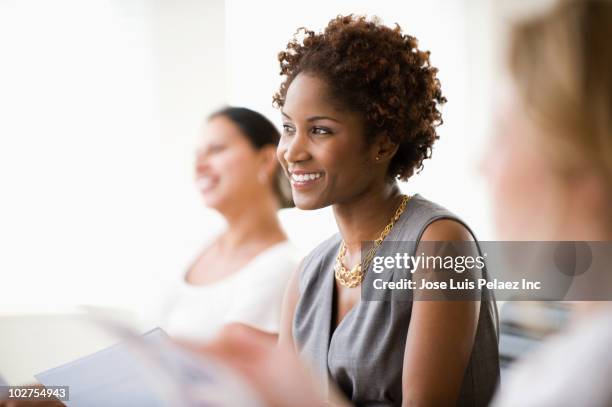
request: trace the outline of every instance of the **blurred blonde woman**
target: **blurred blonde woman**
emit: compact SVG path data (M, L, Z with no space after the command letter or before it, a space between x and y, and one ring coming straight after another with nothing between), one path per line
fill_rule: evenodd
M486 159L486 167L493 193L499 238L507 240L529 240L612 241L612 69L612 2L603 0L563 1L544 14L516 25L513 31L509 64L512 80L511 90L499 115L499 130L491 152ZM573 323L562 333L544 344L539 351L519 362L502 385L495 402L499 406L612 406L612 360L609 349L612 339L612 310L609 303L585 302L576 304Z
M261 114L245 108L228 107L211 115L206 124L197 154L195 168L195 182L206 206L219 212L226 219L227 229L210 240L172 289L162 311L161 324L172 336L199 341L210 339L227 323L241 323L272 337L278 332L283 292L292 272L297 268L299 260L295 249L288 241L276 215L280 208L292 206L290 187L282 174L275 155L280 134L273 124Z

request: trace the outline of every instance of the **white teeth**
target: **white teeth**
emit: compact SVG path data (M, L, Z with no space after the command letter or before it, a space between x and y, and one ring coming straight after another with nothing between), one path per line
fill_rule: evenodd
M212 185L213 181L211 177L200 177L196 179L195 184L196 182L196 187L201 190L205 190L209 189Z
M313 180L321 177L322 174L320 173L297 174L295 174L291 173L291 176L292 180L296 182L303 182Z

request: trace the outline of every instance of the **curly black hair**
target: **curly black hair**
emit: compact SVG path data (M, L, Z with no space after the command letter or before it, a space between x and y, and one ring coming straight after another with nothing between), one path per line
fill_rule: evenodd
M287 45L286 50L279 53L280 74L286 78L273 98L275 107L280 108L284 105L287 89L295 77L302 72L311 74L324 80L328 86L331 99L343 109L363 113L366 125L365 133L368 141L372 142L376 136L386 135L400 147L389 165L389 176L401 180L407 180L414 172L422 169L424 159L430 158L433 144L439 137L436 132L436 127L443 123L439 108L446 100L441 91L440 83L436 76L438 70L429 63L430 52L418 50L417 38L402 33L398 24L393 28L382 25L377 18L369 19L364 16L350 15L333 18L322 33L316 33L305 28L299 28L294 37Z

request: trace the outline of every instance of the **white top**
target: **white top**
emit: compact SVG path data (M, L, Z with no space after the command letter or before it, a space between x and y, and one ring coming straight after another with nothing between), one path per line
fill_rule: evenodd
M609 348L612 343L612 308L608 307L605 311L601 310L586 320L579 322L569 330L546 341L536 350L517 363L511 368L506 380L502 382L501 390L493 401L493 405L498 407L531 406L612 406L612 388L611 384L612 370L612 355Z
M185 280L186 273L181 274L179 281L171 288L171 292L164 307L161 325L171 336L200 341L211 339L224 325L233 322L239 322L270 333L277 333L279 329L282 301L286 285L299 264L299 257L297 251L290 242L285 241L270 247L259 254L242 268L223 279L206 285L192 285Z

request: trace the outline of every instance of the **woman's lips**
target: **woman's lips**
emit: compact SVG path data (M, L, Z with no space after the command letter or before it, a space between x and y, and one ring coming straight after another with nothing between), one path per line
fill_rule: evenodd
M321 172L290 172L290 181L292 186L297 189L301 189L310 187L319 183L322 179L324 174Z
M217 183L217 179L215 177L209 176L200 176L195 179L196 188L197 187L199 191L203 192L207 192L213 188Z

